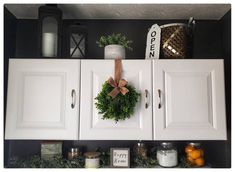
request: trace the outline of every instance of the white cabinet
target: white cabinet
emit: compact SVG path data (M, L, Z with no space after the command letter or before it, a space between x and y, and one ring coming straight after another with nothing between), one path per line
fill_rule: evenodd
M98 114L95 104L95 98L102 89L102 85L110 76L114 77L114 60L81 60L43 59L11 59L9 63L9 69L7 103L5 139L71 140L153 140L222 140L226 139L226 126L224 82L223 60L122 60L122 78L127 80L141 95L135 109L134 115L129 119L115 123L115 120L102 120L102 114Z
M66 140L73 140L78 139L79 117L79 95L78 97L80 82L80 60L43 59L10 59L9 66L8 91L7 101L6 124L5 139L33 139Z
M154 132L154 140L222 140L226 139L226 125L224 85L224 81L223 60L155 60L153 63L153 98Z
M98 114L98 112L95 106L95 98L102 88L102 84L111 76L114 77L114 60L81 60L81 98L80 121L80 139L85 140L152 140L152 94L151 87L152 89L151 61L143 60L122 60L122 78L126 79L129 83L134 86L141 95L140 99L136 106L134 115L129 119L115 123L114 120L102 120L102 114ZM149 102L149 106L146 109L145 104ZM149 91L146 99L146 97L145 90Z

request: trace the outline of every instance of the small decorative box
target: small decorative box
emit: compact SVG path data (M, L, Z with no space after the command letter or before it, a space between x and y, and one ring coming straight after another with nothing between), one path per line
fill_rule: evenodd
M55 155L62 155L62 141L43 141L41 144L41 158L45 160L49 160L53 159Z

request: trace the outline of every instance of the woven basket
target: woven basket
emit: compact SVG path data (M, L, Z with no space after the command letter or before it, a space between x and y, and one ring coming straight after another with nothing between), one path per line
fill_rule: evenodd
M188 25L180 23L176 23L172 24L169 24L160 26L161 30L161 46L160 50L161 54L161 58L170 59L177 59L190 58L192 57L193 39L193 33L191 27L188 27Z

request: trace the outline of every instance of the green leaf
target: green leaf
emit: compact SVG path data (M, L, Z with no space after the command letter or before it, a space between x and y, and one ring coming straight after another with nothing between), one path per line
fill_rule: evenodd
M127 38L124 34L123 36L121 33L114 34L116 33L112 33L111 35L103 36L100 37L100 39L96 41L96 44L100 47L104 47L111 44L116 44L120 45L129 50L131 50L133 49L129 46L134 42L131 40L127 40Z

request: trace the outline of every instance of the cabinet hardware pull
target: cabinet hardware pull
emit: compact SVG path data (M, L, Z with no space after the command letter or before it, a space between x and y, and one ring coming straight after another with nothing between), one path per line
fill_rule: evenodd
M149 106L149 93L147 89L145 89L145 108L147 109Z
M72 99L71 108L73 109L75 107L76 101L76 91L73 89L72 88L71 95Z
M162 90L158 89L158 93L159 101L158 108L159 110L162 106L161 97L161 91Z

